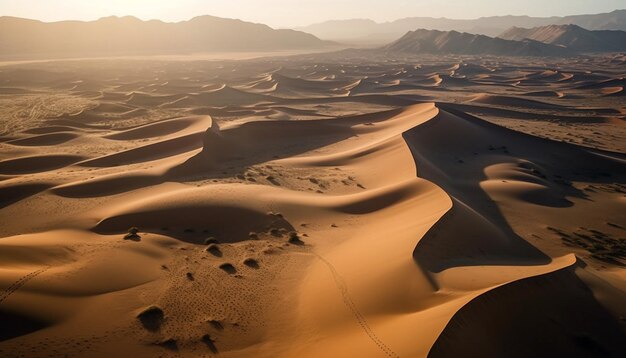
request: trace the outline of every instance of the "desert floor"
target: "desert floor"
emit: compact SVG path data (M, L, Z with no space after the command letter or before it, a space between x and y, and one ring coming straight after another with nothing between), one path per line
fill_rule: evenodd
M3 64L0 70L0 356L4 357L85 356L361 357L626 356L626 101L625 56L583 57L571 60L468 58L393 58L349 52L227 61L122 59Z

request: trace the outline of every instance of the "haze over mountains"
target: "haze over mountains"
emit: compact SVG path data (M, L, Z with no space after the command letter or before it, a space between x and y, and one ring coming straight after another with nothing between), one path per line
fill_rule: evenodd
M486 35L495 37L513 26L528 28L551 25L574 24L590 30L626 30L626 10L616 10L609 13L589 15L581 15L561 17L498 16L468 20L422 17L410 17L389 22L379 23L366 19L332 20L295 29L310 33L322 39L347 42L357 44L376 44L381 45L396 40L408 32L418 29L425 29L445 31L455 31Z
M169 23L158 20L144 21L134 17L108 17L93 21L66 21L47 23L39 21L12 17L0 17L0 56L4 59L21 59L118 56L139 55L180 55L227 52L318 51L331 51L347 45L318 38L316 34L326 38L339 35L356 38L370 31L375 34L367 38L375 43L393 36L375 48L379 50L415 54L444 54L510 56L570 56L590 52L617 52L626 50L626 32L618 30L589 30L576 25L550 25L533 28L526 27L543 22L577 22L593 28L611 28L626 29L626 9L607 14L574 16L561 18L493 17L474 20L457 20L422 18L408 18L385 24L377 24L369 20L352 20L328 22L328 26L308 27L314 34L288 29L274 29L265 25L205 15L175 23ZM498 37L484 35L480 32L492 33L504 26ZM510 25L523 24L523 28ZM444 28L431 31L432 27Z
M551 26L540 27L529 29L513 27L497 37L502 39L518 41L528 39L542 42L548 44L563 46L575 51L590 52L595 52L626 51L626 32L606 30L600 31L590 31L576 25L549 25Z
M320 40L313 35L289 29L273 29L265 25L210 16L200 16L187 21L168 23L157 20L143 21L134 17L109 17L87 22L79 21L66 21L47 23L39 21L12 17L0 17L0 53L6 56L58 56L66 57L84 54L94 55L137 54L178 54L214 51L263 51L305 49L315 49L333 46L330 42Z
M507 40L480 35L465 33L460 33L456 31L421 30L411 31L398 40L382 48L384 51L418 54L453 54L476 55L515 56L565 56L574 54L569 49L537 41L524 39L520 41Z
M550 26L527 29L514 27L506 31L498 37L494 38L483 35L479 35L454 31L422 30L410 31L398 40L382 47L384 51L418 54L452 54L475 55L512 56L555 56L566 57L584 53L603 52L615 52L626 51L626 32L606 30L602 31L590 31L575 25L550 25Z

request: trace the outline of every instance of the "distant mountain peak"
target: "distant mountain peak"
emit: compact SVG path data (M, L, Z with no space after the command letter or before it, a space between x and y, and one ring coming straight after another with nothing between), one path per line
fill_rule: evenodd
M40 21L8 17L0 17L0 53L6 56L14 56L18 58L29 58L40 56L50 57L95 56L153 54L178 54L223 51L262 51L316 49L332 47L333 43L321 40L313 35L293 30L275 30L266 25L206 15L202 15L187 21L168 23L157 20L144 21L132 16L111 16L92 21L66 21L45 23Z
M314 34L322 39L338 41L348 41L388 43L402 36L408 31L420 28L432 30L449 31L453 30L490 36L497 36L512 26L523 27L535 27L551 25L573 24L589 30L626 30L626 10L616 10L609 13L560 17L535 17L512 15L484 17L476 19L458 19L423 17L408 17L392 21L380 23L365 19L359 19L360 23L356 26L354 20L333 20L298 28L299 30Z
M566 49L531 40L517 41L507 40L463 32L419 29L407 33L398 40L382 48L383 51L419 54L448 54L471 55L516 56L566 56L572 54Z
M626 51L626 32L615 30L607 30L591 31L583 28L575 24L554 24L545 26L532 28L526 28L512 27L498 36L499 38L509 40L518 40L529 39L548 44L565 47L577 52L613 52Z
M95 21L108 20L131 20L140 22L141 20L138 18L134 16L130 15L120 16L114 15L112 15L108 16L102 17Z

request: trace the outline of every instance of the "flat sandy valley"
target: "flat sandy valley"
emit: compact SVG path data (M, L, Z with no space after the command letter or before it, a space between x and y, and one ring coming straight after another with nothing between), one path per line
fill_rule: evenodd
M131 59L47 61L0 65L0 357L220 356L225 357L626 357L626 102L625 55L580 56L565 60L523 58L378 56L369 52L348 52L241 60Z

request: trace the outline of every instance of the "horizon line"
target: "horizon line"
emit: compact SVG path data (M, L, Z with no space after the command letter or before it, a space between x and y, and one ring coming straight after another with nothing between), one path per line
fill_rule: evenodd
M519 15L510 14L504 15L483 16L474 18L456 18L444 17L422 16L408 16L385 21L379 21L369 18L342 18L330 19L304 25L292 26L280 26L276 27L269 24L252 20L247 20L240 18L220 16L205 14L194 16L190 18L177 20L166 20L155 18L146 19L132 14L124 15L117 15L113 14L90 19L73 19L55 20L49 21L36 18L32 18L12 15L1 15L0 18L8 17L36 21L44 23L77 22L95 22L109 18L133 18L144 22L155 21L159 21L165 23L180 23L190 21L196 18L207 16L224 19L237 20L250 23L266 25L275 29L294 29L317 25L335 21L352 21L356 20L371 21L379 25L406 19L417 18L444 20L465 21L469 21L478 20L486 18L513 17L546 18L544 19L555 18L561 18L573 16L597 15L608 14L619 11L626 11L626 7L622 9L616 9L607 12L591 13L584 13L565 15L541 16Z

